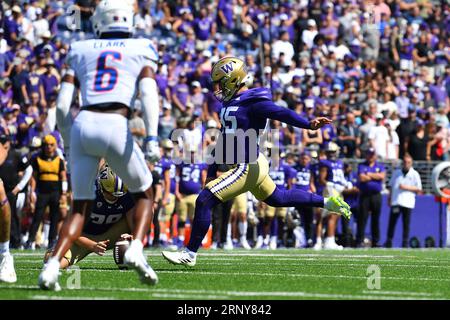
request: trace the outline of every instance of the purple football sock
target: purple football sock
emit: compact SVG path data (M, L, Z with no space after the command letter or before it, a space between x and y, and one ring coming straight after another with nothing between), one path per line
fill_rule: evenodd
M322 196L307 192L299 189L281 190L277 187L271 195L263 201L269 205L275 207L324 207L324 199Z
M271 236L277 236L278 234L278 219L275 217L273 220L272 218L270 233Z
M264 221L262 218L261 221L260 220L257 226L257 234L258 236L262 236L263 234L264 225Z
M195 206L195 212L190 239L187 247L190 251L197 252L200 247L203 240L208 230L211 223L211 209L217 205L221 202L217 197L213 195L209 189L203 189L197 198Z

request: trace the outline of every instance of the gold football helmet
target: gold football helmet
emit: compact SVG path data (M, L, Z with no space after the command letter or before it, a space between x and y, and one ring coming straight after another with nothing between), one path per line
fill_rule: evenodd
M247 73L246 65L243 60L235 57L226 57L221 59L216 63L214 65L211 72L211 78L213 86L214 94L219 101L229 101L236 93L240 89L244 86L249 85L251 77Z
M174 148L173 143L170 139L165 139L160 142L160 147L164 149L172 149Z
M126 194L128 190L126 185L123 183L122 179L115 174L107 164L101 170L97 178L98 184L102 193L105 191L117 198L121 197Z

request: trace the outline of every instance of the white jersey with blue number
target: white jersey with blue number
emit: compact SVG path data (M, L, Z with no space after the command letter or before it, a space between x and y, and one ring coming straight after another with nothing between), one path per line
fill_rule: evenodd
M81 107L101 103L122 103L130 107L134 105L134 101L136 97L138 86L137 80L142 70L145 66L149 66L156 72L158 57L158 53L149 39L92 39L73 43L70 49L68 59L68 65L80 83L81 99Z

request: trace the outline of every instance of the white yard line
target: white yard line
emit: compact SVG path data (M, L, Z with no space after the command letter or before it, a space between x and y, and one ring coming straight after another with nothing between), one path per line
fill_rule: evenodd
M397 257L393 255L370 255L336 254L307 254L299 252L300 253L270 253L270 251L266 253L260 252L255 252L244 251L240 252L229 253L211 252L200 252L198 256L202 256L229 257L293 257L300 258L304 257L311 258L344 258L363 259L367 258L380 259L393 259ZM16 252L12 254L17 257L26 256L30 256L43 257L45 252ZM156 256L161 256L161 252L149 252L145 251L144 254L149 257ZM108 252L103 256L112 256L112 252Z
M357 279L362 279L367 280L366 276L331 275L319 274L304 274L300 273L296 274L286 273L271 273L263 272L265 273L256 272L258 273L246 272L237 272L233 270L229 272L204 271L174 270L161 270L155 269L156 273L181 274L188 274L193 276L202 275L209 275L214 276L221 275L225 275L229 277L244 276L254 276L296 278L320 278L343 279L348 279L352 280ZM412 282L416 281L445 282L450 282L450 278L443 279L437 278L426 278L422 277L418 278L402 277L383 276L382 280L400 280ZM106 269L85 269L81 268L81 273L94 273L98 272L100 273L111 272L115 273L120 272L134 272L131 270L125 270L125 271ZM16 270L41 270L41 268L16 268Z
M109 288L83 287L79 290L94 291L121 292L138 292L147 293L152 296L162 298L191 298L198 299L200 294L202 299L224 299L236 297L278 297L282 298L290 297L295 298L295 297L331 299L385 299L389 300L396 299L406 300L437 299L441 298L440 296L426 293L390 291L363 291L363 294L333 294L313 292L295 292L273 291L231 291L209 290L170 289L164 289L124 288ZM34 295L31 299L56 299L60 300L81 299L115 299L112 297L70 297L56 296ZM16 285L0 286L5 287L21 289L36 289L37 286ZM419 296L426 296L424 299Z
M377 290L363 290L362 293L367 294L373 294L377 295L381 294L394 295L402 295L421 296L436 296L436 294L423 292L402 291L395 291Z
M67 296L69 297L63 296L56 296L36 295L29 297L34 300L115 300L118 298L110 297L100 297L84 296L86 297L80 296Z

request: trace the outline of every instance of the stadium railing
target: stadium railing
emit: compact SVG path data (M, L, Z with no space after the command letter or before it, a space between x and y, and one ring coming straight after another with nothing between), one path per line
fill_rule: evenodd
M413 168L419 172L421 179L423 192L426 194L432 194L432 188L431 181L432 171L435 166L441 162L439 161L417 161L419 160L413 162ZM401 167L402 161L397 159L395 160L377 160L385 166L386 170L386 178L384 183L385 187L384 186L383 194L387 192L386 186L388 185L392 174L395 169ZM357 173L358 164L364 162L364 159L344 158L343 162L352 165L353 171Z

